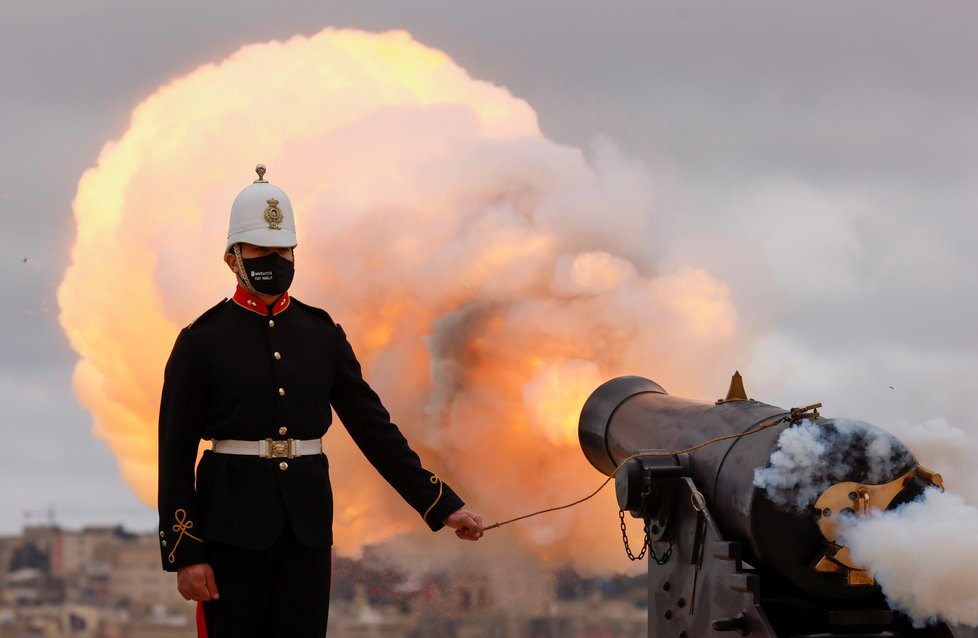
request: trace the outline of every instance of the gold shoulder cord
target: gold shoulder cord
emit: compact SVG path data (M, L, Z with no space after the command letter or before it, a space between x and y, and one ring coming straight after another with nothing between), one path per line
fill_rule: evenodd
M187 531L194 526L193 522L187 519L187 514L185 509L176 509L174 514L176 523L172 528L173 531L179 533L179 535L168 557L169 564L175 563L175 554L178 546L184 535L199 542L204 542L200 539Z
M443 482L440 478L433 474L432 475L429 480L432 485L438 484L438 495L435 500L431 505L426 511L423 516L423 520L427 523L427 517L440 500L442 498L443 490Z

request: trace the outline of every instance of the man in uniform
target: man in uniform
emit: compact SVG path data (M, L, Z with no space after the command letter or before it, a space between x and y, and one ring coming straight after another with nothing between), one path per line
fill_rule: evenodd
M257 166L258 179L240 193L232 204L225 261L239 283L233 298L217 304L180 332L166 366L159 421L159 486L160 546L164 570L177 572L177 588L186 599L199 601L198 632L211 638L322 638L326 631L329 599L332 503L327 460L320 441L331 423L331 405L357 445L378 471L419 514L433 531L448 525L462 539L477 540L483 533L481 517L462 508L464 503L439 477L424 468L365 379L343 329L323 310L303 304L288 295L294 271L295 224L291 204L283 191L264 180L265 167ZM211 441L194 473L201 439Z

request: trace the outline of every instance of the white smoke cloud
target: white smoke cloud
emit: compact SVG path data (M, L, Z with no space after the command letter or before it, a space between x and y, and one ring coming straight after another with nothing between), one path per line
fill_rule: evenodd
M941 620L968 625L978 625L978 541L978 467L973 460L978 457L978 439L972 434L947 422L945 418L934 418L921 423L891 425L890 429L912 452L922 465L941 474L948 492L929 489L916 501L887 512L874 511L869 517L843 517L840 527L840 539L849 546L853 559L872 573L892 606L908 614L918 625Z
M974 434L953 425L943 418L935 418L920 423L890 426L891 431L908 447L922 465L941 474L948 490L961 496L972 505L978 505L978 465L975 461L978 457L978 438Z
M871 484L881 484L893 480L911 467L912 459L907 450L889 433L868 423L849 419L834 419L823 425L806 419L785 429L779 437L777 449L771 454L768 466L754 469L754 486L765 490L769 499L778 506L803 514L810 510L821 493L834 484L843 481L853 481Z
M826 453L826 448L820 428L807 420L785 429L778 438L778 450L771 454L769 466L755 469L753 485L765 490L772 501L780 506L802 511L811 506L818 496L828 486L825 482L823 460Z
M978 510L959 495L928 488L920 499L886 512L875 510L864 516L844 515L840 520L839 542L849 547L854 562L868 570L879 584L892 607L909 615L917 626L940 620L960 624L976 625L978 620ZM881 485L906 471L912 461L904 444L917 455L917 460L968 491L973 491L978 473L973 461L978 445L971 436L940 418L899 429L899 439L884 430L859 421L836 419L824 426L806 420L783 431L768 466L755 470L754 482L775 504L806 516L820 494L833 484L846 480Z
M907 470L907 464L909 460L908 450L892 435L883 429L864 422L850 419L832 419L832 425L839 437L837 445L846 450L842 455L851 462L848 468L844 463L838 472L846 476L853 471L852 463L866 463L862 469L865 477L862 481L871 484L881 484L892 480L902 472Z
M919 499L888 512L875 512L863 517L843 516L840 520L840 539L849 547L853 560L867 568L877 580L891 605L909 615L917 625L943 620L959 624L978 625L978 509L966 503L961 496L931 488Z

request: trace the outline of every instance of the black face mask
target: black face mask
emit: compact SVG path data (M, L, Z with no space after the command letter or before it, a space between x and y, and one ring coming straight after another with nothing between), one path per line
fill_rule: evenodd
M276 253L273 253L262 257L241 259L246 273L246 278L257 292L264 295L278 295L286 291L291 285L294 275L294 263Z

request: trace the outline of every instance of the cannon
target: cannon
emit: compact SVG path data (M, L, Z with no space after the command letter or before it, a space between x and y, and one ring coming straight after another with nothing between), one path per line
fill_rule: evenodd
M942 623L915 627L909 618L891 609L871 574L853 561L838 536L839 517L892 508L918 497L928 487L944 488L939 475L921 466L901 441L869 423L821 417L818 404L788 410L747 398L740 375L735 373L726 397L712 402L670 396L658 383L639 377L620 377L604 383L591 394L581 411L578 434L584 454L593 466L607 476L614 476L626 551L632 559L648 557L648 636L659 638L699 638L728 635L764 638L974 638L978 632ZM793 477L761 487L786 428L812 428L820 437L823 467L810 468L813 477ZM625 512L643 521L643 548L635 554L626 534Z

